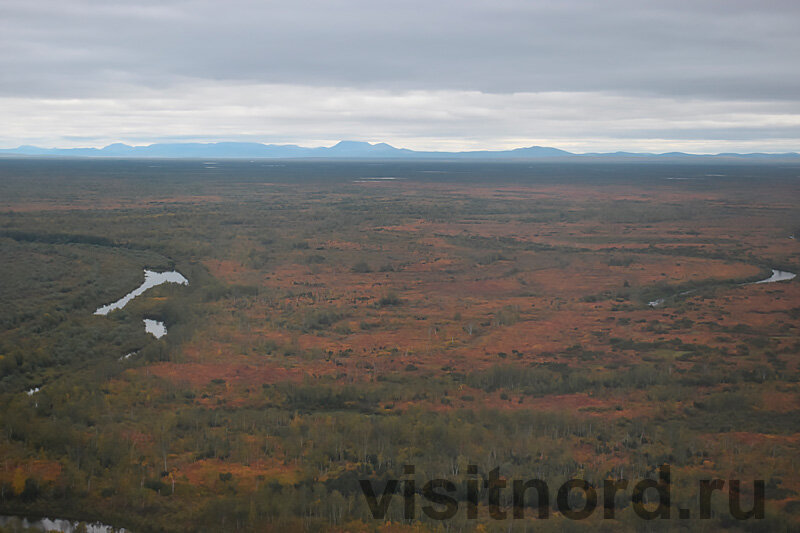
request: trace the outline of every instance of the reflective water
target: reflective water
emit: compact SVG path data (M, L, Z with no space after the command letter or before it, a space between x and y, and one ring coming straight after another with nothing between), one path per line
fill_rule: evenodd
M106 315L110 312L117 309L121 309L134 298L142 294L148 289L164 283L176 283L186 285L189 283L185 277L176 271L161 272L161 273L148 270L144 270L145 280L140 286L115 302L101 307L95 311L94 315Z
M45 518L37 519L29 519L22 517L0 515L0 526L7 528L11 531L22 530L55 531L66 533L74 533L78 531L84 531L88 533L111 533L116 532L125 533L125 529L117 529L107 525L99 523L90 523L58 519Z
M146 332L151 334L158 339L162 337L167 334L167 329L164 323L162 322L150 319L144 319L145 329Z
M796 274L794 273L772 269L772 275L768 278L753 283L753 284L772 283L772 282L787 281L795 278Z
M772 270L772 275L768 278L758 281L744 284L744 285L769 283L792 280L796 277L795 273L773 269ZM647 303L651 307L659 307L665 303L665 298L659 298ZM690 289L689 291L685 291L679 294L679 296L685 295L695 291Z

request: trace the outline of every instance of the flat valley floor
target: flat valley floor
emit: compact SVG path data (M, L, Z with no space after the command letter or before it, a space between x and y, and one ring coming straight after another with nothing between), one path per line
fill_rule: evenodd
M512 163L273 161L65 160L0 158L0 514L95 520L136 531L406 531L485 528L492 531L616 529L779 531L800 528L800 279L754 285L777 270L800 274L800 165L743 163L521 162ZM395 495L383 519L374 519L358 480L370 480L379 492L389 479L408 480L404 465L414 465L418 487L437 477L454 481L460 505L469 465L477 465L481 479L496 467L507 480L540 478L551 487L548 519L537 519L536 497L526 499L525 518L511 519L512 490L500 493L506 520L492 518L482 491L478 519L467 518L465 505L449 520L434 520L420 510L427 502L419 496L414 520L405 520L402 494ZM597 510L584 520L570 520L559 510L554 489L575 477L601 488L604 479L645 480L664 463L671 465L671 519L646 522L621 494L614 519L604 518L602 493ZM94 316L94 309L120 298L142 283L145 269L180 272L190 284L160 284L107 316ZM731 479L741 480L742 509L751 509L755 480L765 481L765 518L741 520L731 516L728 497ZM712 500L711 519L699 519L699 480L727 480ZM169 332L159 340L144 330L143 319L162 321ZM692 510L691 519L678 519L678 507Z

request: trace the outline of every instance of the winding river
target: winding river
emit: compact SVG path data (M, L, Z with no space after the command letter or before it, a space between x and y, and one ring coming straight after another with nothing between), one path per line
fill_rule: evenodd
M776 282L783 281L787 281L795 278L796 274L790 272L772 269L772 274L769 278L751 283L754 284L759 284Z
M791 272L772 269L772 275L768 278L754 282L744 283L741 285L761 284L778 282L791 280L795 278L796 274ZM648 302L649 307L658 307L664 304L666 300L665 298L658 298L658 299ZM695 291L691 290L680 293L681 296Z

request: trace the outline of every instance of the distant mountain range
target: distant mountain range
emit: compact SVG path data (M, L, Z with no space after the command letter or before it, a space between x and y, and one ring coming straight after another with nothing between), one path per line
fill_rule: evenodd
M658 154L621 152L577 154L554 148L535 146L502 151L471 151L455 152L419 151L397 148L387 144L352 141L342 141L332 146L308 148L295 145L283 145L242 142L194 143L160 143L143 146L132 146L120 143L111 144L103 148L42 148L34 146L24 146L8 149L0 149L0 156L118 157L123 158L328 158L351 159L371 158L394 159L498 159L509 160L569 158L606 158L629 159L654 158L663 159L691 159L724 158L754 160L800 160L800 154L792 152L779 154L753 153L746 154L726 153L711 155L701 155L676 152Z

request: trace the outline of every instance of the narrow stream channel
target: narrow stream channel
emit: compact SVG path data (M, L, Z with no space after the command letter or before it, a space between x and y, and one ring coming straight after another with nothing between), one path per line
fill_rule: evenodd
M791 280L795 278L796 274L791 272L772 269L772 275L768 278L758 281L741 284L744 285L771 283ZM665 298L659 298L647 303L651 307L658 307L664 304L666 300ZM696 289L688 291L683 291L680 295L688 294L695 291Z

